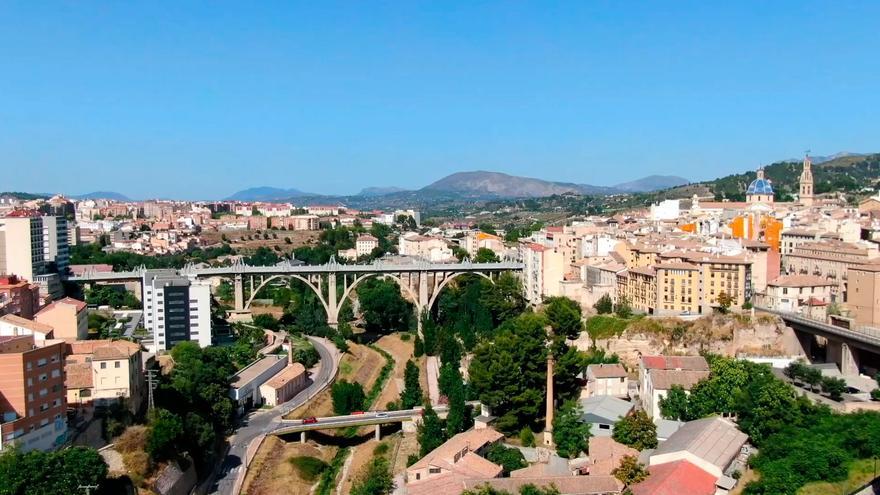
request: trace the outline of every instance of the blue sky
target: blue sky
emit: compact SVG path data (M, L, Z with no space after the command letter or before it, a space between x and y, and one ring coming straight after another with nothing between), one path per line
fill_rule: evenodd
M692 179L711 178L813 150L817 154L880 151L880 2L621 2L415 2L20 2L0 2L0 190L80 193L109 189L135 197L219 198L248 187L266 185L335 194L353 193L366 186L420 187L454 171L484 169L561 181L607 185L651 174L676 174Z

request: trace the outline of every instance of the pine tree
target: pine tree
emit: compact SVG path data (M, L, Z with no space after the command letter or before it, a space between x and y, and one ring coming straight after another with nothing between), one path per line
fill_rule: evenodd
M431 406L427 405L424 410L422 418L422 423L418 428L417 438L420 446L420 457L423 457L444 443L446 439L441 421L437 414Z
M401 407L404 409L410 409L422 403L423 395L419 379L419 369L412 360L408 360L404 372L404 390L400 395Z

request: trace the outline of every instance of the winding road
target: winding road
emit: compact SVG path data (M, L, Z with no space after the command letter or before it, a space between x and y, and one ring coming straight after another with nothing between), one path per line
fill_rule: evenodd
M278 428L284 415L302 405L329 385L336 376L341 355L334 345L324 338L308 336L321 358L316 370L312 369L312 383L288 402L268 410L255 410L243 418L236 431L229 439L230 447L222 464L216 479L211 486L209 493L223 495L234 495L239 484L238 479L244 472L244 461L248 447L253 440Z

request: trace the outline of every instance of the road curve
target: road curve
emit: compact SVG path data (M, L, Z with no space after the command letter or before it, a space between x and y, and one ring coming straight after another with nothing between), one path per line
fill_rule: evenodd
M250 412L242 421L229 441L230 447L221 465L216 479L210 488L209 493L223 495L233 495L239 476L243 476L245 468L243 465L247 448L254 439L277 428L283 415L302 405L331 384L338 371L340 353L332 343L323 338L308 336L321 358L317 371L313 375L311 384L292 399L269 410L258 410Z

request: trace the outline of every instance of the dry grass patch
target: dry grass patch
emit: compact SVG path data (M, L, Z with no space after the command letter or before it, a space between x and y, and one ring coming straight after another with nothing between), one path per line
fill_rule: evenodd
M244 483L241 493L247 495L308 494L318 479L311 476L311 471L302 473L294 459L311 458L323 463L329 463L336 451L336 447L323 447L295 442L288 443L274 436L267 437L256 454Z

